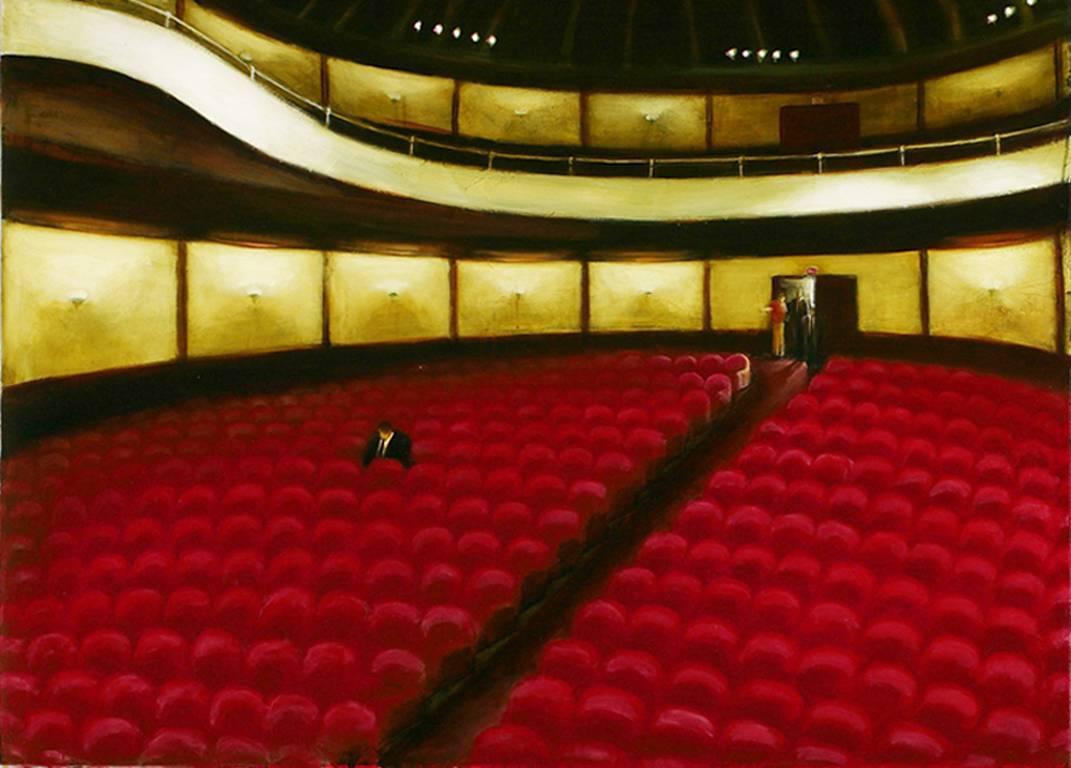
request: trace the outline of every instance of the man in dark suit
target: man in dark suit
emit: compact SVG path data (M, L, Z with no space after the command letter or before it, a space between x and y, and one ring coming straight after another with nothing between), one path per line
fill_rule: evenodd
M408 467L412 464L411 453L411 440L407 435L394 429L390 423L385 421L378 424L376 432L369 441L365 450L362 465L367 466L374 460L378 458L394 459L400 462L403 466Z

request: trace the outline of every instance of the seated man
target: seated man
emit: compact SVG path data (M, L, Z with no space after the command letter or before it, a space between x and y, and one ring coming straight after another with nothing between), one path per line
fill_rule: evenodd
M367 467L374 459L383 458L398 460L405 467L411 466L411 440L406 434L394 430L389 422L383 421L377 427L377 431L368 442L363 458L362 464Z

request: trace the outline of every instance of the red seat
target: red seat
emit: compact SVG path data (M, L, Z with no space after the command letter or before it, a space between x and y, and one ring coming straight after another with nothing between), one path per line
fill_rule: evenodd
M99 677L78 668L56 673L49 681L42 692L40 703L48 708L65 711L80 718L90 715L98 703ZM14 711L26 711L26 707L32 702L32 688L21 690L15 688L15 694L5 699L9 708ZM12 689L5 686L2 694L6 697Z
M946 755L946 747L941 738L934 732L910 723L901 723L889 729L879 750L883 760L893 763L931 763L939 760Z
M688 541L677 533L654 533L644 541L635 559L638 565L649 568L659 574L672 565L680 562L686 557L688 549Z
M663 674L662 664L651 654L643 651L621 650L607 657L604 665L602 678L604 682L616 688L628 691L647 701L661 689Z
M904 667L893 664L876 663L869 666L862 675L859 686L859 698L866 706L869 712L875 713L881 719L895 718L907 713L914 702L917 689L915 677Z
M78 648L71 636L61 633L49 633L33 638L26 647L26 666L31 673L42 678L46 678L59 671L74 666L78 655Z
M774 633L755 633L745 644L738 655L738 663L740 667L740 673L747 676L776 679L789 677L795 674L798 658L798 651L794 642L786 636Z
M261 636L268 637L274 636L287 637L297 640L304 636L307 630L313 609L313 599L307 590L290 587L286 587L269 594L265 600L258 619L257 628Z
M186 669L188 662L188 649L186 640L176 632L160 628L151 628L142 633L138 639L133 655L134 668L140 673L156 681L161 682L181 676Z
M911 666L921 649L922 638L917 630L906 622L894 620L878 620L865 629L863 637L864 648L870 658Z
M343 756L369 756L378 742L378 726L375 713L365 706L355 701L347 701L335 705L326 711L323 717L319 742L325 750L325 755L329 760L336 761Z
M132 650L131 643L127 636L114 630L95 630L84 636L81 643L80 650L81 665L89 671L102 675L116 672L128 668Z
M271 744L278 748L286 745L303 746L311 743L319 731L319 709L316 703L304 696L295 694L281 694L272 699L265 716L265 729Z
M517 596L518 586L517 579L511 574L498 568L483 568L473 573L465 587L466 606L478 620L485 621L498 611L513 605Z
M76 739L75 725L70 715L65 712L52 710L34 712L26 718L22 734L25 744L36 754L43 755L48 753L62 755L72 754ZM13 726L5 730L8 739L14 738Z
M813 605L807 614L801 629L803 637L809 645L833 645L848 646L854 643L860 628L860 622L856 613L847 606L833 602L821 602Z
M382 699L396 699L405 700L414 698L423 692L427 679L427 673L423 661L410 651L398 648L391 648L381 652L372 659L371 670L375 696Z
M133 763L139 758L143 747L143 736L141 731L136 725L120 718L105 717L91 720L84 725L81 736L81 751L87 760L95 764L108 765L117 765Z
M312 646L308 649L298 670L303 687L321 702L334 702L344 698L352 689L356 682L356 659L352 651L346 646L337 642L323 642Z
M203 763L207 758L209 749L204 734L194 730L164 728L155 732L146 745L141 757L146 763L163 765L174 764L194 764Z
M742 498L747 482L747 477L741 470L719 470L713 474L707 484L706 493L710 500L714 501L724 506L738 502Z
M556 740L572 728L576 705L573 688L561 680L553 677L536 676L527 678L515 687L509 697L503 721L529 727L552 741Z
M844 749L850 753L857 752L865 746L869 739L871 730L871 724L865 713L855 706L845 702L829 701L818 703L811 710L804 731L807 736L835 747Z
M635 695L607 686L593 686L582 693L578 700L576 724L577 731L586 734L589 738L618 744L627 749L642 729L646 713L642 700Z
M647 746L652 753L660 755L672 755L694 759L709 756L715 749L715 730L710 719L692 710L681 708L669 708L663 710L656 715L651 726Z
M1025 711L1014 709L998 709L990 713L982 727L982 734L989 752L999 760L1018 762L1036 754L1042 746L1043 726L1037 718Z
M155 691L153 685L146 679L134 674L120 674L104 680L98 692L100 712L109 716L120 717L140 727L153 721L155 714Z
M800 658L797 681L801 692L810 699L835 699L845 694L854 683L856 677L857 663L855 656L845 649L832 647L821 647L808 650Z
M163 684L157 693L155 715L157 723L162 726L180 728L201 729L207 726L209 718L210 696L207 688L200 683L187 680L176 680Z
M544 765L550 762L550 752L545 742L531 729L518 725L499 725L485 730L477 736L472 748L470 759L474 764L493 765Z
M209 722L213 732L220 736L235 736L255 739L260 737L264 730L264 721L267 709L260 695L252 690L240 688L223 688L213 698L209 713Z
M594 679L599 663L599 655L594 645L582 640L567 638L565 639L553 640L546 645L540 655L539 669L544 674L563 680L567 680L577 686L589 684Z
M579 639L586 640L597 646L613 647L621 642L626 633L626 615L617 604L604 600L595 600L581 607L573 619L572 631Z
M678 514L673 525L676 531L691 541L697 541L713 535L719 530L723 515L721 507L712 501L693 500L688 502Z
M988 657L980 669L979 680L981 690L991 705L1002 706L1030 706L1038 680L1036 668L1025 658L1017 654L1005 653L997 653Z

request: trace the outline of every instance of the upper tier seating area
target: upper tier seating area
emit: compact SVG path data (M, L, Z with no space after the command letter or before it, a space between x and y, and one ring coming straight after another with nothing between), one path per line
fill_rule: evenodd
M744 355L668 355L616 352L560 357L455 361L409 366L396 372L271 394L196 401L116 419L35 446L4 461L0 673L0 726L3 761L60 764L81 761L97 764L309 763L374 756L382 737L413 713L430 690L464 672L473 651L502 635L522 601L536 598L545 579L576 555L667 460L722 413L750 380L750 362ZM387 418L414 439L413 468L382 459L362 470L359 458L378 420Z
M654 533L573 618L571 632L542 648L537 671L513 688L500 722L477 735L470 760L496 764L588 764L702 766L715 754L719 764L854 765L910 762L965 765L1066 764L1068 749L1068 402L1062 395L998 378L948 368L835 358L780 414L764 422L732 464L711 474L704 494L678 509L668 530Z

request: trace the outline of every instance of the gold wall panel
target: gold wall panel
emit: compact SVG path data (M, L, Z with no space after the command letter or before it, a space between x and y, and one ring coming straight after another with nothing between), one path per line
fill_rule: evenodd
M930 329L932 335L1002 341L1055 351L1055 241L1051 238L1021 244L990 248L935 250L929 252Z
M465 82L459 85L459 133L495 141L545 145L577 145L581 144L580 127L580 98L578 92L508 87Z
M581 264L573 261L519 262L459 261L458 266L458 335L474 337L577 332L580 328L581 294Z
M206 243L190 243L188 247L188 352L190 356L202 356L250 353L313 346L321 343L323 319L322 307L323 255L320 251L246 247Z
M639 93L590 93L587 98L588 143L591 147L688 151L703 151L706 147L707 122L706 113L706 95L674 95Z
M913 83L909 83L855 91L785 94L714 94L712 105L712 145L718 147L774 146L780 144L780 111L782 107L816 104L859 103L860 131L863 137L903 134L914 131L917 126L917 86Z
M1047 46L1042 49L1010 58L985 66L930 79L925 82L925 119L927 127L936 128L1028 112L1054 103L1056 69L1052 46Z
M309 99L319 102L321 97L321 70L319 54L301 47L281 42L276 39L251 30L226 16L201 6L192 0L187 0L183 17L186 22L239 56L248 57L256 69L263 72Z
M449 263L447 259L333 252L329 256L327 277L330 339L333 344L354 344L441 338L449 335L450 315Z
M771 298L771 278L778 275L800 275L810 266L818 266L820 274L855 275L857 280L860 331L874 333L921 334L919 257L916 251L905 252L852 255L806 256L764 258L736 258L711 262L711 305L712 327L717 330L766 330L769 325L768 316L763 310Z
M703 263L699 261L660 263L630 263L594 262L589 265L590 313L590 328L594 331L658 330L701 330L703 326Z
M450 132L452 127L454 80L447 78L423 75L369 66L330 57L328 61L329 96L332 108L336 112L380 123Z
M177 356L176 319L176 249L175 241L91 234L5 222L3 228L3 382L6 386L36 379L172 360Z
M1059 69L1059 83L1060 97L1063 98L1071 94L1071 42L1065 40L1058 43Z

